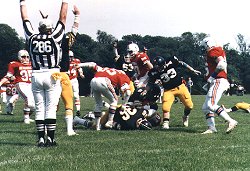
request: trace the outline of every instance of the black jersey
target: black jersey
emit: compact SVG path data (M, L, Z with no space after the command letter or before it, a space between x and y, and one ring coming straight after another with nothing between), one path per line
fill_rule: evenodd
M135 74L134 67L131 62L129 62L124 59L126 57L118 57L120 58L116 61L115 66L116 69L123 70L130 79L131 79L134 74Z
M174 56L175 57L170 57L166 59L166 64L165 62L164 69L161 71L159 71L154 68L153 69L149 71L148 76L149 74L149 82L154 82L158 79L160 79L165 90L169 90L174 88L182 84L182 80L181 76L177 73L176 69L181 65L179 62L178 58Z
M120 107L116 109L116 112L114 118L114 122L116 122L118 126L119 126L121 130L133 130L140 129L137 126L137 122L140 120L144 120L148 113L148 111L144 109L140 109L132 108L128 106L126 106L125 108Z

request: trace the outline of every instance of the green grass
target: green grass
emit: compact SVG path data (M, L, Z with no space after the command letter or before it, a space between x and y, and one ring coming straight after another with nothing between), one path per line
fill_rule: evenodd
M239 122L238 127L230 134L225 133L227 126L221 118L216 118L218 133L209 135L201 135L201 133L207 129L206 123L201 108L205 98L202 94L193 96L194 108L190 116L190 127L184 129L181 125L181 119L183 111L183 107L181 103L173 104L171 114L170 130L162 130L159 128L149 131L117 131L107 130L101 131L87 130L80 126L75 129L80 135L70 137L66 135L66 125L64 120L63 103L60 104L60 109L58 113L58 122L56 134L56 139L59 145L54 148L36 148L36 142L37 138L36 133L35 124L25 125L22 121L22 110L23 102L18 100L14 116L0 115L0 170L3 171L34 171L45 171L50 170L67 171L71 170L92 171L98 170L107 171L138 171L153 171L174 170L179 171L183 170L188 171L195 170L199 171L208 170L250 170L250 137L249 133L250 127L250 114L240 111L229 114ZM250 94L243 96L224 96L219 103L229 108L237 102L243 101L250 102ZM94 103L93 99L88 97L83 97L81 102L82 114L92 110Z

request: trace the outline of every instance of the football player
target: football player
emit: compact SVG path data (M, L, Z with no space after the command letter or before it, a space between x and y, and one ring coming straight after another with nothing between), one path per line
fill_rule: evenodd
M223 104L222 106L227 113L232 112L234 112L240 109L248 113L250 113L250 104L245 102L238 102L240 103L236 103L233 107L229 108L225 108L225 107Z
M163 114L163 123L162 128L165 129L169 129L170 113L171 107L174 101L175 101L175 97L178 97L185 107L184 110L184 114L182 118L183 120L183 126L188 127L188 118L190 113L193 108L193 104L190 93L189 92L187 88L182 81L182 77L178 74L177 69L179 67L185 67L196 74L200 76L201 72L194 69L183 61L179 61L177 57L172 57L166 58L166 59L160 56L158 56L153 59L152 63L154 68L153 69L149 71L149 82L155 83L154 82L159 79L160 79L162 83L163 89L164 87L163 100L162 106Z
M145 52L139 52L139 48L137 44L132 42L127 46L127 50L128 54L127 55L129 56L134 68L135 72L135 73L132 78L136 87L141 87L146 85L148 81L148 71L153 68L153 67L152 63L151 63L149 58Z
M75 99L76 113L77 116L80 116L80 101L79 90L78 75L82 78L84 78L84 74L83 73L82 68L80 68L76 69L74 66L82 62L77 58L74 57L74 54L70 49L69 54L70 59L69 76L70 80L72 85L74 98Z
M205 64L207 73L205 74L205 78L207 81L208 86L208 91L206 97L206 99L202 107L202 109L206 118L208 129L204 132L201 134L209 134L217 132L217 130L215 126L215 120L214 118L215 114L216 114L221 117L226 121L228 122L228 128L226 129L226 133L230 133L237 125L238 122L230 117L227 112L223 109L223 107L218 105L218 103L221 98L223 94L229 87L229 83L227 79L227 65L226 56L225 52L222 47L217 45L216 41L211 37L209 37L204 39L203 43L206 48L207 51L206 56L206 62Z
M13 75L13 77L4 83L4 84L6 88L6 114L9 115L13 115L13 111L15 106L15 104L18 99L18 95L15 84L15 78Z
M65 108L65 118L67 129L67 135L71 136L73 135L77 135L77 134L73 129L73 91L71 82L69 78L69 73L68 73L70 68L69 49L71 49L75 40L78 30L80 19L80 12L78 8L74 4L74 8L73 12L75 16L73 25L71 31L64 35L64 38L62 42L62 60L60 64L61 68L60 70L61 80L62 91L61 95Z
M131 80L130 84L131 94L133 94L135 88L134 87L134 86L132 79L133 75L134 77L135 71L133 65L130 59L130 56L129 55L125 55L122 57L120 56L118 52L118 49L117 40L113 45L115 56L114 61L115 59L115 68L121 70L123 70Z
M125 98L125 103L127 102L131 94L130 85L129 87L130 81L129 77L121 70L118 70L113 68L101 67L92 62L85 62L87 63L82 63L74 67L78 68L81 67L86 67L91 68L95 70L95 74L93 79L91 80L90 84L91 88L91 92L93 93L96 104L94 112L96 119L96 130L101 130L100 119L103 105L102 100L102 96L106 97L110 102L109 112L109 116L108 121L105 125L105 127L110 128L112 128L113 124L113 120L118 101L118 97L115 91L115 88L117 88L121 91Z
M30 115L34 110L35 106L33 92L32 94L31 81L32 70L31 66L29 53L25 50L20 50L18 53L18 61L13 61L9 63L8 67L8 71L6 75L0 82L0 86L4 83L9 80L14 80L15 78L15 86L17 91L19 95L24 101L25 102L23 112L24 110L24 123L26 124L30 124L30 122L34 122L31 118L30 120Z

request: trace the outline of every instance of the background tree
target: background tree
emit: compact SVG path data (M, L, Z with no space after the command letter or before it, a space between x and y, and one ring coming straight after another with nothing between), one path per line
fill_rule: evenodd
M2 66L0 72L1 79L6 73L7 69L7 65L10 61L18 59L17 58L17 52L25 47L24 39L19 37L16 31L9 26L5 24L0 24L0 66Z

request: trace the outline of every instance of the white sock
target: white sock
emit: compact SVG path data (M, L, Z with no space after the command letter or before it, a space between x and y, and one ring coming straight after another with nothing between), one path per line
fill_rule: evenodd
M209 117L211 118L207 118L207 123L209 128L213 130L216 130L215 125L215 121L214 117Z
M71 132L74 131L73 128L73 115L66 115L65 118L67 128L67 132Z
M233 120L228 114L228 113L225 112L227 111L222 111L219 116L223 118L225 120L229 122Z

